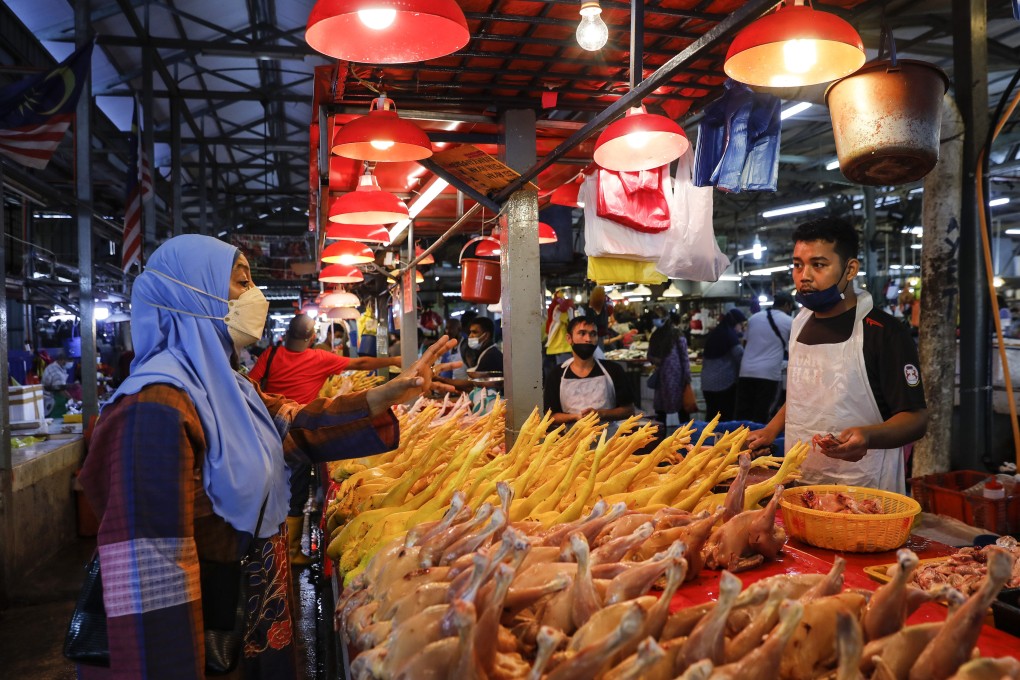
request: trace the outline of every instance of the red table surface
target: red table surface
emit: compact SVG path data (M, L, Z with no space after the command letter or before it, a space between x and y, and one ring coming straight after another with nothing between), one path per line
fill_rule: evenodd
M791 538L777 560L766 563L754 569L736 574L745 587L761 579L778 574L797 574L828 573L837 554L847 561L845 575L845 588L860 588L874 591L880 584L863 573L863 567L895 563L895 551L875 553L853 553L839 552L813 547ZM671 611L717 599L720 572L706 569L695 579L682 585L671 603ZM986 624L978 640L978 647L983 656L993 657L1010 656L1020 659L1020 639ZM940 543L912 535L906 545L922 559L938 557L953 553L956 549ZM918 609L907 621L912 624L933 621L944 621L947 615L947 607L929 602Z

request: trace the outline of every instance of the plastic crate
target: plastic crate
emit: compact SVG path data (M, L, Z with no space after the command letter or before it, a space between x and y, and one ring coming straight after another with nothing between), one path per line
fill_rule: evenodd
M956 518L969 525L989 530L999 534L1020 534L1020 496L1013 494L1001 499L987 499L980 495L963 493L963 490L986 481L992 474L965 470L945 473L938 473L910 480L912 494L924 511Z

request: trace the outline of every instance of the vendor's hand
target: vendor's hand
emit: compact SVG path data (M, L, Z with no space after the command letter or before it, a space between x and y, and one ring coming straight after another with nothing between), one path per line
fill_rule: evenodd
M745 445L747 449L753 452L759 449L765 449L772 445L776 437L767 427L749 433L745 441Z
M368 390L367 395L369 408L371 415L378 415L394 404L406 402L430 390L449 392L455 391L453 387L433 380L436 370L449 370L460 366L462 362L453 362L437 365L437 361L446 352L454 348L458 341L445 335L424 351L422 355L406 370L393 379L377 387Z
M838 437L840 444L829 448L818 448L827 457L843 460L849 462L858 462L868 453L870 438L866 430L860 427L854 427L843 430Z

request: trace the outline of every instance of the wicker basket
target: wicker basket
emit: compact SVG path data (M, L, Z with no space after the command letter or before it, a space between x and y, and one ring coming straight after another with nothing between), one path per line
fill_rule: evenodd
M882 490L838 485L814 485L788 488L780 500L786 530L788 534L808 544L827 549L851 552L878 552L900 548L907 540L915 517L920 511L920 505L914 500L906 496ZM802 505L798 497L809 490L821 495L842 492L849 494L856 500L872 499L881 502L884 514L843 514L810 509Z

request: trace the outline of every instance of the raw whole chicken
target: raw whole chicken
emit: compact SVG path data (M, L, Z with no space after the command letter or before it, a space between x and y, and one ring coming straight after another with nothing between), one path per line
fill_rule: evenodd
M844 492L828 493L817 493L812 490L806 490L797 497L804 506L810 509L841 514L883 514L884 510L880 502L874 499L863 499L858 501L851 495Z

